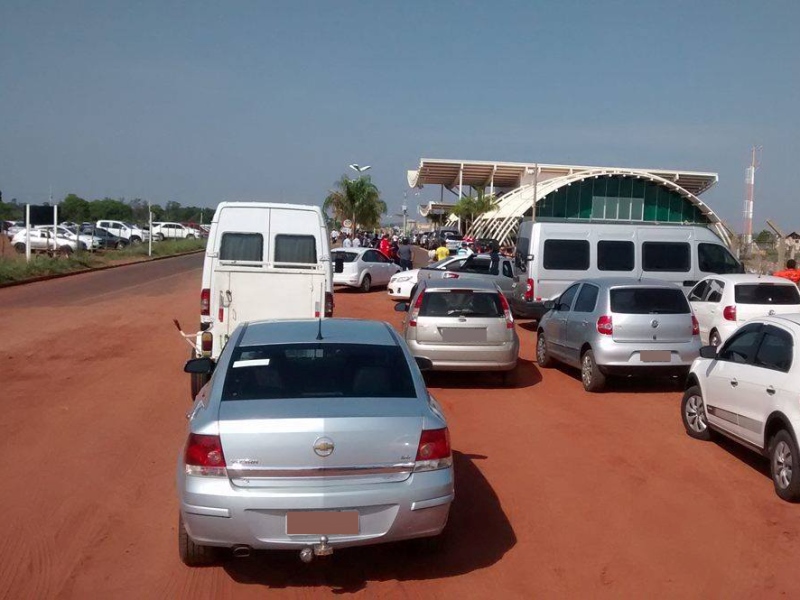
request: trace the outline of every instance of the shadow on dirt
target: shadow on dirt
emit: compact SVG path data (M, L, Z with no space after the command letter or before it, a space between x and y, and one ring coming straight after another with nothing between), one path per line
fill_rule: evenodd
M429 371L425 372L426 385L430 388L477 389L500 389L525 388L534 386L541 382L542 378L538 368L533 361L520 358L511 380L506 384L502 372L438 371Z
M686 378L682 376L672 377L663 377L643 376L639 377L607 376L605 388L595 395L600 395L612 393L674 393L679 400L684 390ZM574 379L580 384L581 378L581 370L556 362L553 368Z
M717 446L721 448L757 472L763 475L771 482L772 478L770 471L769 460L763 456L731 440L720 434L716 434L713 439Z
M301 563L297 551L260 551L245 559L231 559L224 564L225 571L236 582L273 588L302 587L330 587L334 593L352 593L364 589L369 581L406 580L421 580L457 576L496 564L516 543L516 537L496 494L474 462L487 457L478 455L466 455L456 451L454 457L456 498L452 506L448 524L434 551L416 540L337 550L332 556L319 558L308 564Z

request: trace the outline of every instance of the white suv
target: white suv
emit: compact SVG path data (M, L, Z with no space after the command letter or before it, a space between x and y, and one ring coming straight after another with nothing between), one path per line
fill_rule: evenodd
M149 234L144 230L133 224L120 221L110 220L100 220L96 222L96 226L105 229L115 235L129 241L132 246L140 243L149 239Z
M155 240L161 241L165 239L189 239L199 237L199 234L193 229L187 227L179 223L171 222L154 222L152 227L151 234Z
M712 346L705 346L691 368L681 406L682 421L688 434L695 439L710 440L713 433L719 433L769 458L771 475L777 495L787 501L800 502L800 456L796 435L800 427L800 360L795 361L794 348L800 340L800 314L755 318L739 328L718 351Z

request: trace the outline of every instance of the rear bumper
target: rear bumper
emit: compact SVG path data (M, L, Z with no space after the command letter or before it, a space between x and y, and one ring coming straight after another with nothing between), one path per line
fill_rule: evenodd
M595 361L602 371L609 374L637 374L662 373L666 375L672 372L676 374L686 374L694 359L698 357L701 344L699 336L694 336L690 342L668 343L623 343L610 340L601 340L591 346L595 356ZM642 351L670 351L670 357L669 361L662 361L652 362L643 360Z
M514 340L495 346L461 346L438 344L427 344L406 340L412 355L429 359L433 364L433 370L452 371L506 371L514 369L517 363L519 352L519 338L515 335Z
M361 282L360 281L360 276L358 273L353 275L349 274L334 274L333 279L333 285L344 285L352 287L359 287Z
M452 468L413 474L403 482L321 487L236 488L227 478L185 476L180 463L178 473L180 508L188 534L197 544L224 547L243 545L264 549L297 549L319 542L319 535L287 535L286 530L286 512L296 510L358 510L360 530L357 535L328 535L330 544L335 547L356 546L438 535L446 524L454 494Z

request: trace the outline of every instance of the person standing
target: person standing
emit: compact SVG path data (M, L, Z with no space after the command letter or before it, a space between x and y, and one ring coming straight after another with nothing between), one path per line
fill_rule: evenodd
M440 240L435 252L436 252L436 260L438 261L446 259L450 255L450 251L446 247L444 240Z
M403 239L397 250L398 257L400 262L400 266L403 271L413 269L413 250L409 243L408 237Z
M388 235L384 234L380 242L379 246L379 250L385 255L389 258L390 252L390 245Z
M347 248L351 248L352 246L352 242L348 233L344 237L342 244L342 247Z
M357 234L352 241L352 246L353 248L357 248L361 247L361 242L360 238Z
M797 285L800 280L800 269L797 268L797 264L795 259L789 259L786 263L786 269L773 273L774 277L775 276L786 278L790 280Z
M489 271L491 275L499 275L499 271L500 257L498 250L498 246L496 242L491 244L491 249L489 254L490 258L490 264Z

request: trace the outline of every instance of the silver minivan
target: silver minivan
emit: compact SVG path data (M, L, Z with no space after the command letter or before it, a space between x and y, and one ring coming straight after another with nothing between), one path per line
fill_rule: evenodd
M540 367L547 368L556 360L581 369L582 384L587 391L596 392L604 387L608 375L660 376L685 375L700 351L699 325L681 288L671 283L657 280L622 278L597 278L578 281L567 288L556 300L544 303L548 311L540 321L537 332L537 360Z

